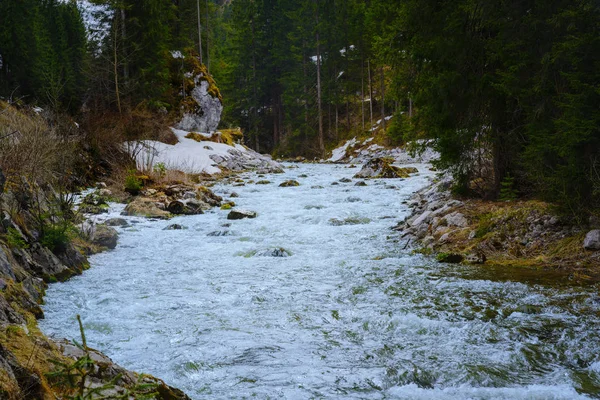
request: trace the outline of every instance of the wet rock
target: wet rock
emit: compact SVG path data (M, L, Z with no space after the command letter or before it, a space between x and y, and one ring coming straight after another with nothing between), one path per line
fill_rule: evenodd
M363 187L367 186L366 182L364 181L359 181L354 185L359 187Z
M472 254L468 254L465 258L465 261L470 264L485 264L487 257L482 253L470 253Z
M209 189L205 187L200 187L197 192L197 199L213 207L220 207L222 202L223 198L217 195Z
M463 256L459 254L447 253L439 253L436 258L438 262L447 263L460 263L464 260Z
M348 183L352 182L351 179L347 178L343 178L338 181L341 183Z
M118 232L114 228L101 224L95 227L91 242L97 246L104 247L110 249L116 248L118 239Z
M419 172L415 167L407 167L403 168L392 165L389 161L382 158L373 158L365 164L361 170L353 178L365 178L369 179L376 178L408 178L410 174Z
M336 218L332 218L329 220L329 224L334 226L355 225L367 224L370 223L370 219L366 218L350 217L346 217L348 218L340 219Z
M239 220L249 218L256 218L258 213L251 211L238 209L234 209L228 214L227 219L230 220Z
M229 197L234 198L238 198L239 196L239 194L235 192L232 192Z
M271 182L267 180L261 180L256 182L256 185L266 185L271 184Z
M166 210L173 214L178 215L184 214L184 210L185 208L184 204L180 201L173 201L169 203Z
M162 229L166 231L173 230L185 230L188 228L184 226L179 224L172 224Z
M299 182L298 182L294 180L289 180L280 184L279 187L295 187L300 186Z
M153 199L148 198L138 197L128 204L125 209L122 213L122 215L127 216L137 216L149 218L167 219L171 216L169 212L163 210L158 207L156 201Z
M288 257L292 255L292 253L287 250L283 248L273 248L275 249L271 249L261 252L257 253L258 256L269 257Z
M125 227L129 226L129 224L125 219L121 218L112 218L105 221L105 225L112 227Z
M585 238L584 243L584 249L591 251L596 251L600 250L600 230L591 230L593 231L588 232Z
M214 231L207 234L207 236L212 237L218 237L231 236L234 234L230 231L228 230L225 230L221 231Z
M354 203L355 202L360 202L361 200L360 198L356 197L348 197L346 200L346 202Z
M515 311L518 312L526 314L538 314L542 311L541 307L532 305L521 305L516 308Z
M332 182L331 185L334 186L339 185L339 182Z

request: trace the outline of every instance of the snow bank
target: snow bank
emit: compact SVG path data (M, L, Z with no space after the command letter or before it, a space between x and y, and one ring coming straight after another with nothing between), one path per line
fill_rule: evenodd
M172 145L150 140L126 143L128 152L135 158L139 169L144 170L150 170L156 165L162 163L168 169L178 170L188 173L203 173L214 174L226 169L239 171L249 169L262 169L272 172L280 171L282 167L268 156L262 155L239 144L232 146L222 143L216 143L208 140L199 142L185 137L190 132L172 128L180 143ZM201 134L208 138L210 135Z
M430 162L439 157L438 153L430 149L426 149L422 154L414 156L407 150L408 145L403 148L393 148L389 149L377 144L369 144L375 139L372 137L361 142L354 138L346 142L341 146L333 150L332 155L327 161L337 163L351 163L353 164L364 163L373 158L389 157L394 159L396 164L408 164Z
M340 147L333 150L332 155L333 156L326 161L334 162L338 162L343 159L346 155L346 150L350 147L354 146L357 142L357 138L353 138Z

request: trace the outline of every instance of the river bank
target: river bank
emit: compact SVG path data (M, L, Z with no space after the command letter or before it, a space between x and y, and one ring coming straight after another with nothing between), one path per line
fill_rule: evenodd
M66 281L90 268L88 260L82 253L93 246L83 238L62 243L52 251L48 247L50 242L41 242L31 222L37 209L28 203L39 197L39 192L33 192L21 197L10 191L5 191L0 200L2 212L2 222L0 231L0 398L9 400L69 398L74 395L89 396L93 394L107 398L151 398L169 400L184 400L189 398L182 392L167 385L160 379L147 375L132 372L121 367L97 350L86 346L83 332L68 337L75 341L55 340L45 335L39 328L39 321L46 317L41 307L44 303L46 291L51 283ZM16 197L24 208L17 214L11 206ZM69 323L77 327L77 321L74 317ZM41 190L34 185L32 191Z
M514 273L519 275L519 269L543 271L562 271L569 279L580 282L600 282L600 248L589 239L598 227L593 220L588 228L577 225L568 217L557 215L549 204L538 201L486 201L474 199L462 199L451 194L451 180L446 177L416 193L408 202L413 212L407 219L394 228L406 242L410 242L419 252L435 255L439 261L455 263L463 262L496 267L515 268Z

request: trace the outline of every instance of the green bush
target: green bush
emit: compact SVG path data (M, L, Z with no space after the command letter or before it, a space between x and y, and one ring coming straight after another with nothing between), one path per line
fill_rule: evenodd
M167 169L165 163L160 162L155 165L154 165L153 169L154 173L155 173L162 177L166 175L166 171Z
M29 246L18 230L10 226L7 231L6 239L9 247L19 249L25 249L29 247Z
M46 247L56 254L64 252L71 241L71 226L66 223L61 224L56 224L45 226L43 232L42 236L40 241L43 246Z
M128 172L128 174L125 180L125 190L130 193L135 194L136 194L141 190L143 186L143 182L136 176L136 172L137 171L133 170Z
M515 186L514 178L509 174L507 174L501 183L501 188L499 196L499 200L508 202L509 201L513 201L517 199L517 194L514 188Z

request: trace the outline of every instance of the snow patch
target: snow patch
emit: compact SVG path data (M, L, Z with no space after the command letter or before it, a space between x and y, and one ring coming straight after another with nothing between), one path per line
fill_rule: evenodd
M343 145L333 150L332 155L327 161L332 162L337 162L341 160L346 156L346 152L349 147L354 146L357 142L357 138L352 138L354 139L349 140Z
M280 166L268 157L255 152L239 144L232 146L222 143L216 143L208 140L199 142L185 137L191 132L172 128L173 133L177 136L179 143L172 145L150 140L125 143L127 150L136 160L138 168L142 170L152 170L155 165L162 164L168 169L179 170L188 173L201 173L214 174L222 172L222 168L236 170L258 168L268 168L275 169ZM198 133L208 138L210 134Z

